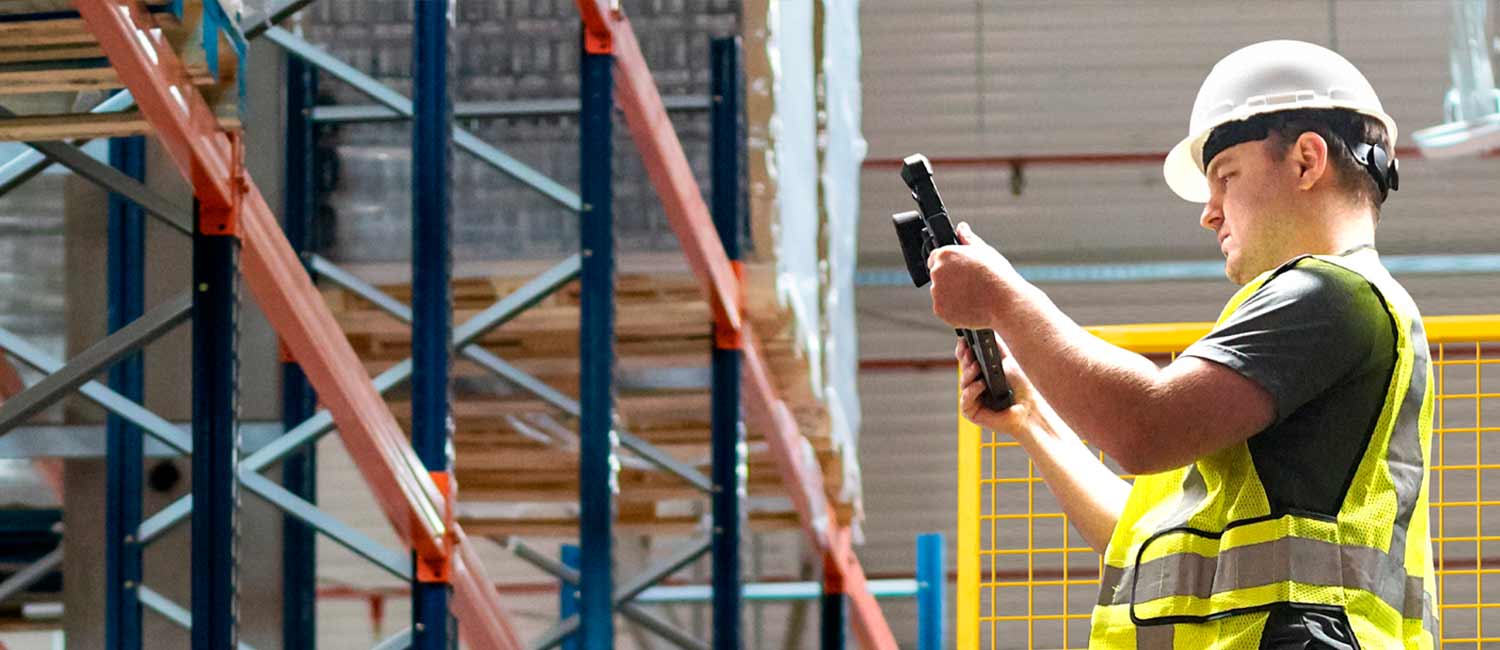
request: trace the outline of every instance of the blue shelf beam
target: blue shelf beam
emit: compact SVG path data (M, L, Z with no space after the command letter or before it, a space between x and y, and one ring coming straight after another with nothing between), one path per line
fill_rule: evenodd
M612 213L612 140L613 94L612 55L586 52L581 53L580 184L582 205L580 233L582 258L580 336L580 519L580 650L612 650L614 643L611 563L612 551L613 495L615 491L612 376L614 351L614 251Z
M450 37L448 15L449 3L413 0L415 16L412 187L412 314L412 444L420 460L442 488L451 474L449 379L452 352L451 235L450 173L452 145L452 112L447 88ZM412 583L412 650L449 650L458 646L454 622L449 610L452 586L447 582L446 568L424 566L426 559L413 557L416 574Z

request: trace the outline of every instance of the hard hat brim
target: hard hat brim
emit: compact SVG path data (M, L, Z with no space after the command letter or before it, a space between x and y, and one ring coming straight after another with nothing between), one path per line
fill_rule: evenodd
M1195 203L1206 203L1210 197L1210 190L1204 170L1200 166L1198 160L1209 130L1182 139L1168 154L1163 165L1163 175L1168 185L1178 196L1187 201Z

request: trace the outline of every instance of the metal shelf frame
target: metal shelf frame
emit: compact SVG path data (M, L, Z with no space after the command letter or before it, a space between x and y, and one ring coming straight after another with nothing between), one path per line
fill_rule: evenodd
M55 161L110 190L119 207L120 235L111 237L111 317L111 335L65 364L0 328L0 349L49 376L0 406L0 433L75 390L111 411L111 497L122 503L117 522L111 518L111 604L112 648L139 648L139 607L150 608L193 630L195 648L249 647L235 639L233 534L237 492L242 487L286 512L284 645L299 649L315 647L312 535L319 532L413 585L414 623L376 647L453 648L452 615L470 646L509 650L523 647L470 542L454 521L448 448L448 370L454 353L473 361L580 421L580 549L576 568L535 552L518 538L505 541L515 554L580 590L576 608L528 648L570 643L589 650L612 648L616 611L682 648L709 648L633 601L660 580L712 551L715 557L716 648L742 648L738 611L743 583L737 561L744 478L743 425L764 431L809 543L824 559L823 593L847 599L861 647L892 650L897 646L823 487L821 473L800 454L798 425L774 388L759 341L745 316L737 226L744 219L743 128L737 92L743 84L733 44L715 44L719 82L710 101L671 97L673 108L715 111L715 227L627 17L605 0L576 0L582 24L580 190L576 193L452 123L454 108L445 91L448 49L446 4L414 0L418 17L414 102L276 24L310 2L279 0L242 34L274 43L288 54L288 171L284 231L243 166L239 134L222 131L169 46L149 29L140 0L77 0L77 10L128 88L95 108L98 113L138 106L177 168L193 187L192 208L149 190L123 156L113 168L82 153L79 142L30 143L31 149L0 167L0 193L14 187ZM617 109L624 118L689 263L711 305L715 328L714 469L710 477L612 423L613 249L610 232L611 123ZM318 256L311 236L317 123L357 119L414 121L414 305L405 306ZM454 147L533 189L582 219L580 251L462 324L451 324L449 162ZM615 585L610 569L616 444L711 496L715 519L712 534L687 540L667 560ZM578 277L583 281L581 388L577 401L476 345L479 338ZM241 275L282 341L284 434L242 459L235 444L235 274ZM385 548L317 508L312 444L335 428L408 552ZM192 436L141 406L136 351L191 317L194 323L195 409ZM413 326L413 357L370 379L312 283L313 276L346 288ZM144 270L130 237L147 213L194 240L195 290L146 311L133 296ZM194 493L140 521L138 431L194 458L195 469L215 478L194 483ZM139 549L190 517L195 525L193 607L182 608L140 582ZM351 85L376 103L371 107L316 107L316 84L328 78ZM415 432L409 444L380 395L412 378ZM554 106L470 106L465 115L574 110L571 103ZM280 461L283 485L260 473ZM111 387L87 379L110 367Z

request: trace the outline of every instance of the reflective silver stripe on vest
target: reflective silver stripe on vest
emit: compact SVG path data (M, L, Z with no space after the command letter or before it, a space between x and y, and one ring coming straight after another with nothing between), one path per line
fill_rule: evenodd
M1206 484L1196 465L1191 465L1186 470L1179 492L1179 499L1173 510L1165 516L1158 526L1163 529L1182 526L1200 509L1208 495ZM1110 604L1123 583L1119 580L1125 574L1125 569L1105 564L1101 577L1101 581L1097 604L1101 606Z
M1430 361L1430 355L1426 341L1424 328L1420 320L1413 320L1407 341L1414 347L1412 375L1408 390L1401 403L1391 434L1387 456L1388 470L1396 491L1398 508L1395 526L1405 531L1415 510L1420 490L1424 468L1420 435L1419 419L1425 399Z
M1216 558L1187 553L1170 555L1119 572L1118 581L1121 586L1107 601L1101 596L1100 606L1130 604L1133 578L1137 604L1169 596L1189 596L1205 599L1215 594L1290 581L1319 586L1341 586L1370 592L1409 619L1427 619L1431 608L1422 589L1423 577L1406 575L1403 559L1371 547L1339 545L1319 540L1297 537L1286 537L1275 540L1221 551Z
M1423 324L1419 319L1413 319L1409 334L1409 342L1414 349L1412 376L1391 434L1387 456L1387 468L1397 494L1397 511L1389 547L1391 557L1405 558L1410 520L1417 506L1424 469L1419 420L1426 398L1430 357ZM1407 612L1421 610L1421 603L1426 600L1423 575L1408 576L1405 585L1403 617L1412 618ZM1436 628L1430 625L1429 614L1423 616L1425 628L1436 633Z

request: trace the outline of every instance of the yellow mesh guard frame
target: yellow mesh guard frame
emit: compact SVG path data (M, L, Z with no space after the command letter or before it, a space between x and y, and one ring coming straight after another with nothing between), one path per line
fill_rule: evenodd
M1103 562L1074 531L1018 443L1004 435L982 429L959 416L958 518L955 644L958 650L1014 648L1085 648ZM1444 650L1500 649L1500 439L1485 448L1484 435L1500 433L1500 315L1427 317L1424 321L1431 350L1435 391L1430 516L1440 613L1439 637ZM1212 322L1108 326L1089 328L1098 337L1136 352L1172 357L1209 332Z

